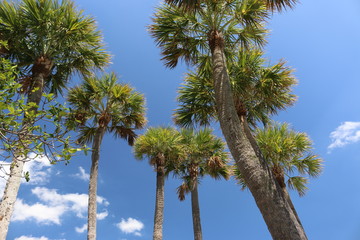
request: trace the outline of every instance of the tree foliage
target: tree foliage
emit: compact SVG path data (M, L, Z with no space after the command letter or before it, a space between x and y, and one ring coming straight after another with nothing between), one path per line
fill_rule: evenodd
M312 152L312 142L305 133L295 131L290 128L288 124L284 123L274 123L263 129L258 128L256 131L255 137L263 155L274 174L280 185L287 184L288 187L297 191L301 197L304 195L307 189L308 180L307 176L312 177L318 177L322 170L322 159ZM246 188L246 183L239 172L235 170L235 176L243 189Z

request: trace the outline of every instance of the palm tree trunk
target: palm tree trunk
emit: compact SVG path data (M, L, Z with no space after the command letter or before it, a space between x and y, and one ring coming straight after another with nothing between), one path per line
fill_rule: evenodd
M192 212L193 224L194 236L194 240L202 240L202 232L201 223L199 202L198 195L198 185L195 181L193 190L191 192L191 200Z
M217 31L212 31L209 36L209 43L212 53L212 57L214 84L215 98L219 122L223 133L231 153L236 162L238 169L243 176L252 194L274 240L303 240L307 239L306 235L302 226L284 195L280 187L275 180L272 174L264 160L258 157L252 145L243 129L242 124L239 119L235 108L228 74L224 52L224 41L221 33Z
M98 171L98 167L100 155L100 148L103 137L105 133L105 127L99 127L94 137L92 149L92 161L90 173L89 189L88 210L88 233L87 240L96 240L96 232L97 212L97 185Z
M164 205L164 191L165 175L164 166L161 164L157 164L157 170L156 191L156 201L155 208L154 223L153 236L153 240L162 240L163 217Z
M24 156L20 150L15 150L10 169L10 174L8 179L6 185L2 199L0 205L0 240L6 240L8 229L20 186L24 164L25 164L26 156ZM41 100L44 85L44 81L48 74L47 69L50 69L52 65L51 61L47 59L42 59L42 61L37 61L33 68L32 85L31 89L36 91L29 91L27 103L34 103L38 106L31 109L37 111L39 105ZM33 122L29 122L26 118L23 121L23 128L26 132L26 128L33 126Z

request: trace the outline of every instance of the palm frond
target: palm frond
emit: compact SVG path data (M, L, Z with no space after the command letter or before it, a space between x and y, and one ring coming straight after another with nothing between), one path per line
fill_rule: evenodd
M308 189L306 186L308 184L308 180L304 177L296 176L292 177L290 177L287 182L290 189L296 190L298 192L299 196L301 196L305 195L305 194Z
M115 127L111 127L107 130L110 132L113 132L115 137L117 138L121 138L126 140L130 146L133 146L135 139L137 136L137 135L134 131L134 129L128 128L121 126L113 126Z
M97 129L96 127L84 126L82 128L81 126L78 136L77 143L81 145L85 144L89 144L93 142Z
M280 11L280 12L288 8L292 9L299 1L297 0L265 0L266 4L268 9L272 11Z

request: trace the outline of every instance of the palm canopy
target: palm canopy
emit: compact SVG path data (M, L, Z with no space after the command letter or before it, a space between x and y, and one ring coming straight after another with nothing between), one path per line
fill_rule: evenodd
M67 99L70 104L72 112L69 120L69 124L76 122L80 130L79 143L88 143L92 142L97 128L104 128L109 132L114 133L115 137L120 137L127 140L130 145L132 145L136 136L134 130L142 128L146 124L145 111L145 102L144 97L127 84L121 84L117 83L117 76L113 73L104 75L100 79L96 77L86 78L82 84L70 90Z
M239 115L245 114L249 123L254 128L259 121L265 124L269 122L270 116L291 105L295 102L296 96L290 93L292 88L297 82L293 75L290 68L285 66L285 62L281 61L276 64L265 66L266 62L261 51L254 49L244 51L239 51L228 64L229 74L232 88L237 109ZM204 57L200 62L197 71L187 74L184 85L179 89L178 101L181 103L174 115L176 123L182 126L189 127L196 125L209 125L212 120L216 119L217 113L216 113L211 66L211 62L208 57Z
M293 9L294 5L299 1L295 0L264 0L268 9L272 11L281 11L288 7ZM195 12L199 8L201 3L206 1L198 0L165 0L167 3L176 5L185 9L186 10L195 10Z
M18 66L22 68L25 75L22 80L24 91L31 87L31 72L44 70L46 85L49 91L56 93L61 92L71 75L76 72L86 77L90 76L94 69L103 67L110 62L110 55L103 49L102 36L96 29L96 22L92 17L84 16L82 11L77 10L73 2L69 0L64 0L60 2L57 0L24 0L19 3L9 2L5 0L0 3L0 25L1 39L8 41L9 50L6 55L11 59L15 61ZM48 66L45 67L40 64L47 61Z
M181 136L177 130L173 128L169 127L150 127L144 134L139 136L136 140L134 146L134 153L136 158L140 160L147 158L149 159L149 162L152 166L157 167L157 165L167 165L171 162L175 162L180 160L184 154L184 149L181 143ZM165 162L159 161L163 159Z
M211 36L213 32L220 32L223 36L226 56L231 56L232 52L239 47L245 48L253 44L260 46L265 43L264 37L267 31L263 28L263 22L267 18L268 14L264 5L261 1L255 0L230 0L226 1L204 1L199 10L195 12L185 12L179 7L172 5L163 5L158 8L153 19L153 23L149 28L151 34L160 48L166 66L171 68L175 67L181 58L188 64L197 64L201 56L206 55L210 55L211 47L209 44Z
M183 184L178 189L179 199L184 201L185 194L193 190L195 186L201 178L207 175L211 176L212 178L219 179L221 178L228 179L230 175L229 169L227 164L229 156L225 149L225 144L222 139L215 136L210 129L206 128L196 132L192 129L182 129L180 132L182 138L181 143L185 151L185 155L182 160L173 165L173 169L174 175L179 177L183 180Z
M322 172L322 159L312 153L312 143L308 136L304 133L291 130L288 124L284 123L281 124L275 123L264 129L257 129L255 137L263 155L273 172L275 177L281 186L285 187L286 182L289 188L297 191L300 196L304 195L307 189L308 179L304 176L317 177ZM235 176L243 189L246 188L246 184L240 173L235 170Z

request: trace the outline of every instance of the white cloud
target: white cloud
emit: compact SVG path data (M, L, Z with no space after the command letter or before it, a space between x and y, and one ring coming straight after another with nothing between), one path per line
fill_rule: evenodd
M106 218L108 215L108 211L104 210L106 211L99 213L97 213L97 218L98 220L102 220Z
M329 151L330 151L335 148L343 147L346 145L360 141L360 122L344 122L338 127L330 134L331 143L328 147Z
M75 227L75 231L79 233L84 233L87 229L87 224L85 224L81 227Z
M43 236L39 238L30 236L22 236L18 238L13 239L16 240L49 240L48 238Z
M73 193L67 194L60 194L54 189L50 189L43 187L37 187L32 189L32 193L41 201L32 205L26 204L20 199L16 202L15 209L12 220L15 221L19 221L34 220L39 223L46 224L61 224L61 216L68 212L74 213L77 217L81 218L85 218L87 213L88 201L88 195L86 194ZM97 203L101 206L108 206L109 202L105 198L98 196L97 199ZM106 210L98 215L103 219L109 214Z
M60 217L66 210L66 206L47 206L43 204L39 203L38 203L31 205L25 203L24 204L22 199L18 199L15 205L15 209L12 218L13 221L17 221L34 220L39 223L48 224L55 224L59 225L60 223Z
M79 168L79 173L77 173L74 175L73 176L84 181L89 181L90 176L89 174L85 172L84 168L80 167Z
M132 218L128 218L127 220L123 219L117 224L116 225L121 231L127 234L133 234L137 236L141 236L141 235L140 231L144 228L144 224L142 222Z

